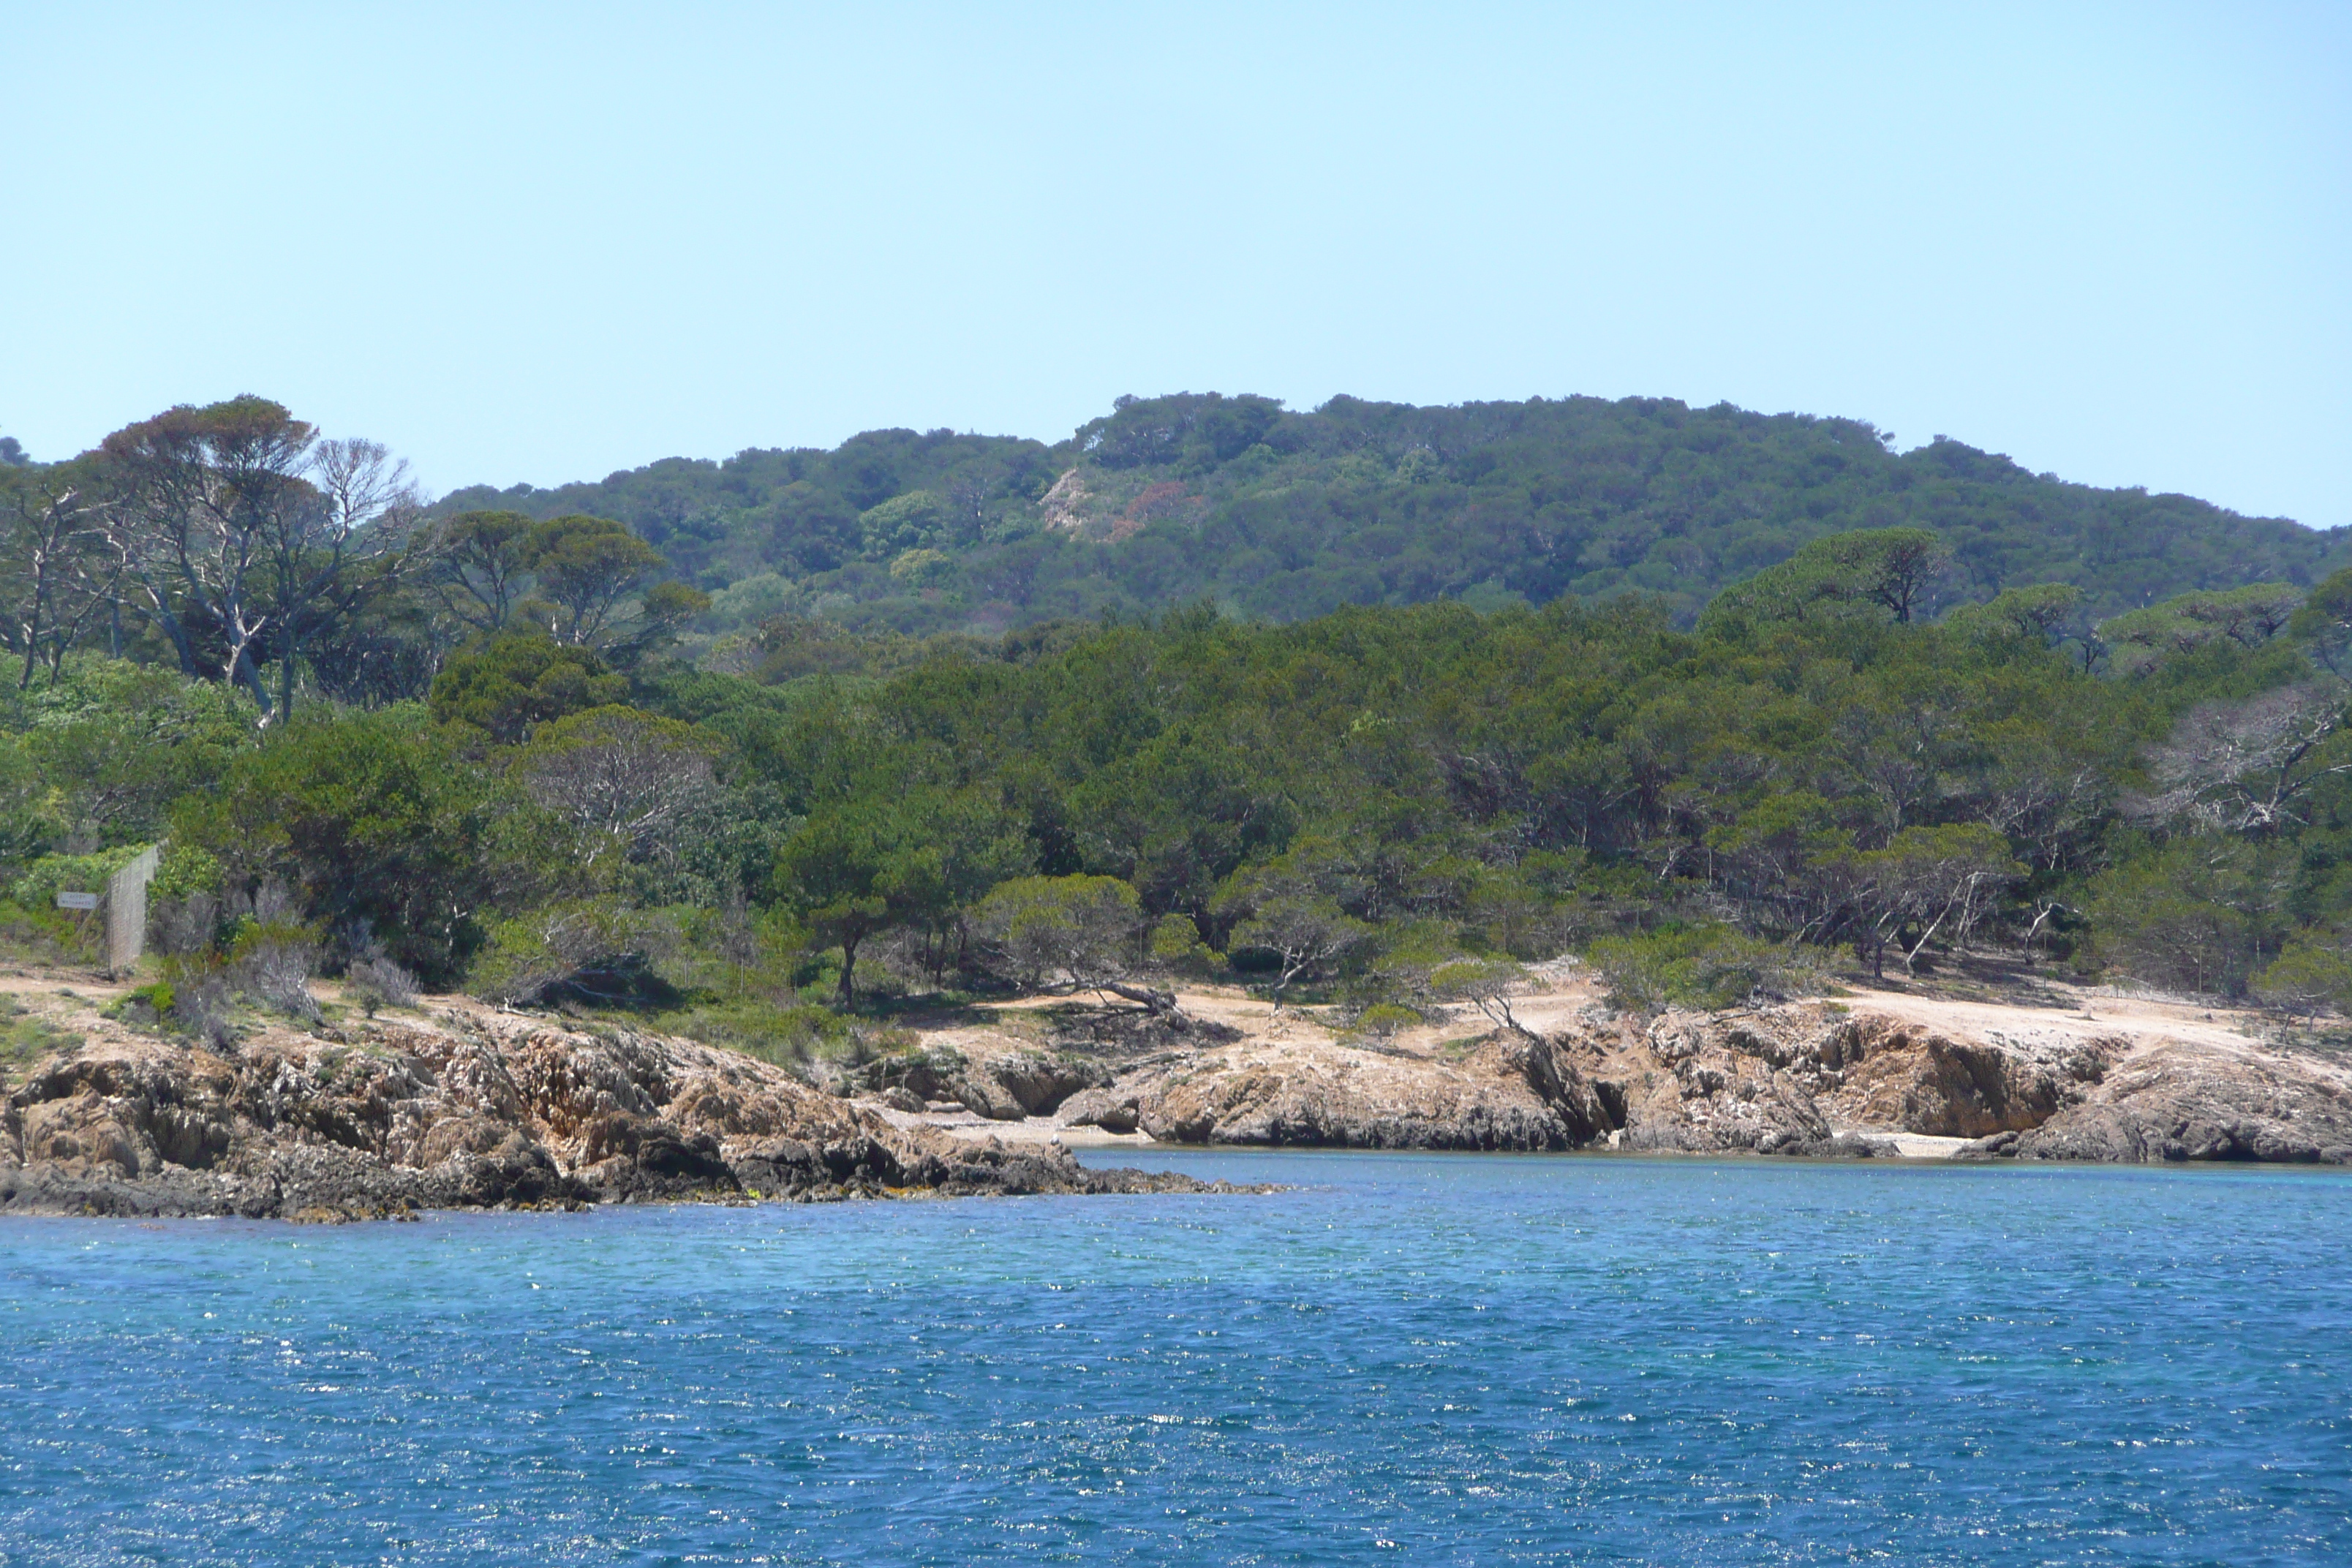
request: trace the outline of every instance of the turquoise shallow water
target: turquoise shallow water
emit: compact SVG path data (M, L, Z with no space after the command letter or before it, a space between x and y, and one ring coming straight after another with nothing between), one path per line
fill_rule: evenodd
M472 1216L327 1230L242 1223L0 1222L0 1561L9 1563L2344 1563L2352 1560L2352 1177L2305 1172L1992 1169L1481 1157L1214 1154L1150 1163L1303 1185L1269 1197L1029 1200Z

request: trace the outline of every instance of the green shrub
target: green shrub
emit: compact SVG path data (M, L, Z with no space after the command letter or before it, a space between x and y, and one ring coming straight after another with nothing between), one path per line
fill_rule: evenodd
M141 843L161 836L172 802L186 794L215 788L234 757L255 747L256 714L247 697L228 685L186 678L171 668L85 656L69 660L60 683L20 694L19 721L28 725L20 743L45 791L40 812L65 828L96 833L102 847Z
M161 1018L172 1014L174 1004L174 988L169 981L158 981L134 989L126 995L118 1005L129 1012L142 1008L154 1017Z
M61 891L89 891L103 894L110 878L141 853L144 847L125 845L81 856L48 856L34 861L7 889L8 900L28 910L55 908L56 895Z
M999 883L974 907L970 924L1006 977L1025 991L1066 982L1079 989L1121 979L1135 970L1134 939L1141 918L1138 897L1131 886L1114 878L1084 875L1065 877L1023 876Z
M331 934L366 927L396 962L430 980L446 980L460 971L480 940L483 911L521 890L549 896L545 885L572 874L559 839L509 782L466 763L441 736L398 712L302 719L264 748L238 759L223 791L186 798L175 808L173 843L213 856L231 889L255 889L275 880L294 889L299 918Z
M20 867L45 855L66 836L68 826L61 818L54 788L44 768L19 738L0 736L0 867Z
M657 1016L655 1026L666 1032L734 1050L776 1065L793 1066L846 1048L852 1035L848 1022L827 1008L805 1004L778 1004L754 998L705 1004Z
M557 996L607 1005L636 1005L676 993L660 976L657 965L677 944L677 926L665 912L634 910L608 898L562 901L495 924L467 980L467 989L475 995L504 1005L535 1003Z
M1386 1042L1402 1031L1417 1026L1423 1021L1421 1016L1412 1008L1392 1003L1379 1003L1363 1009L1353 1021L1349 1033L1367 1036L1377 1041Z
M558 643L541 633L505 633L453 654L433 682L428 700L431 715L437 722L476 727L499 744L515 745L526 740L536 726L569 714L626 701L627 681L591 648Z
M1149 951L1152 963L1174 974L1192 978L1205 978L1218 972L1223 965L1223 957L1201 939L1195 921L1190 915L1172 913L1160 917L1150 931Z
M94 933L82 930L72 917L54 909L27 909L0 900L0 952L20 962L52 963L65 962L70 957L91 958Z
M2352 1011L2352 953L2347 953L2341 941L2324 938L2291 941L2280 956L2255 976L2252 985L2256 995L2269 1005L2299 1013L2315 1014L2324 1006L2341 1012Z
M53 1052L68 1049L79 1044L82 1037L44 1017L28 1013L16 999L0 995L0 1079L13 1079L26 1068Z
M1800 949L1743 936L1727 925L1708 923L1664 928L1653 932L1605 939L1592 943L1586 956L1600 976L1613 1005L1646 1016L1674 1005L1717 1010L1759 1000L1779 1000L1819 984L1818 967Z
M184 899L199 894L216 895L222 892L224 873L219 859L199 846L173 842L166 845L159 859L157 870L150 887L150 900Z

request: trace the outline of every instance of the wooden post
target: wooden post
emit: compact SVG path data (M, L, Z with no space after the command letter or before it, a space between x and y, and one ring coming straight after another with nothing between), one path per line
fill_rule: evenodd
M150 846L110 878L105 899L108 972L116 977L128 973L142 953L147 920L147 889L158 868L160 846Z

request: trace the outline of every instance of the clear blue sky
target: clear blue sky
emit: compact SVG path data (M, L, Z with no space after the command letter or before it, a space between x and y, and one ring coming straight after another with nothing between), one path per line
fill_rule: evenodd
M1260 391L1307 407L1337 392L1417 402L1634 393L1872 418L1910 446L1941 431L2074 479L2178 490L2324 526L2352 522L2352 5L1222 6L932 7L32 5L0 3L6 231L0 237L0 429L54 458L170 404L258 391L327 428L390 441L434 487L592 478L662 456L814 443L890 424L1061 437L1124 392Z

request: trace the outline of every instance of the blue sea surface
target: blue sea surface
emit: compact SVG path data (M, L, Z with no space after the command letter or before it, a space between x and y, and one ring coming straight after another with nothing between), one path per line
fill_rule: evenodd
M1151 1151L1144 1163L1295 1186L1276 1195L992 1200L473 1215L331 1228L239 1222L0 1222L0 1562L15 1563L2352 1563L2352 1177L2299 1170L2175 1171Z

